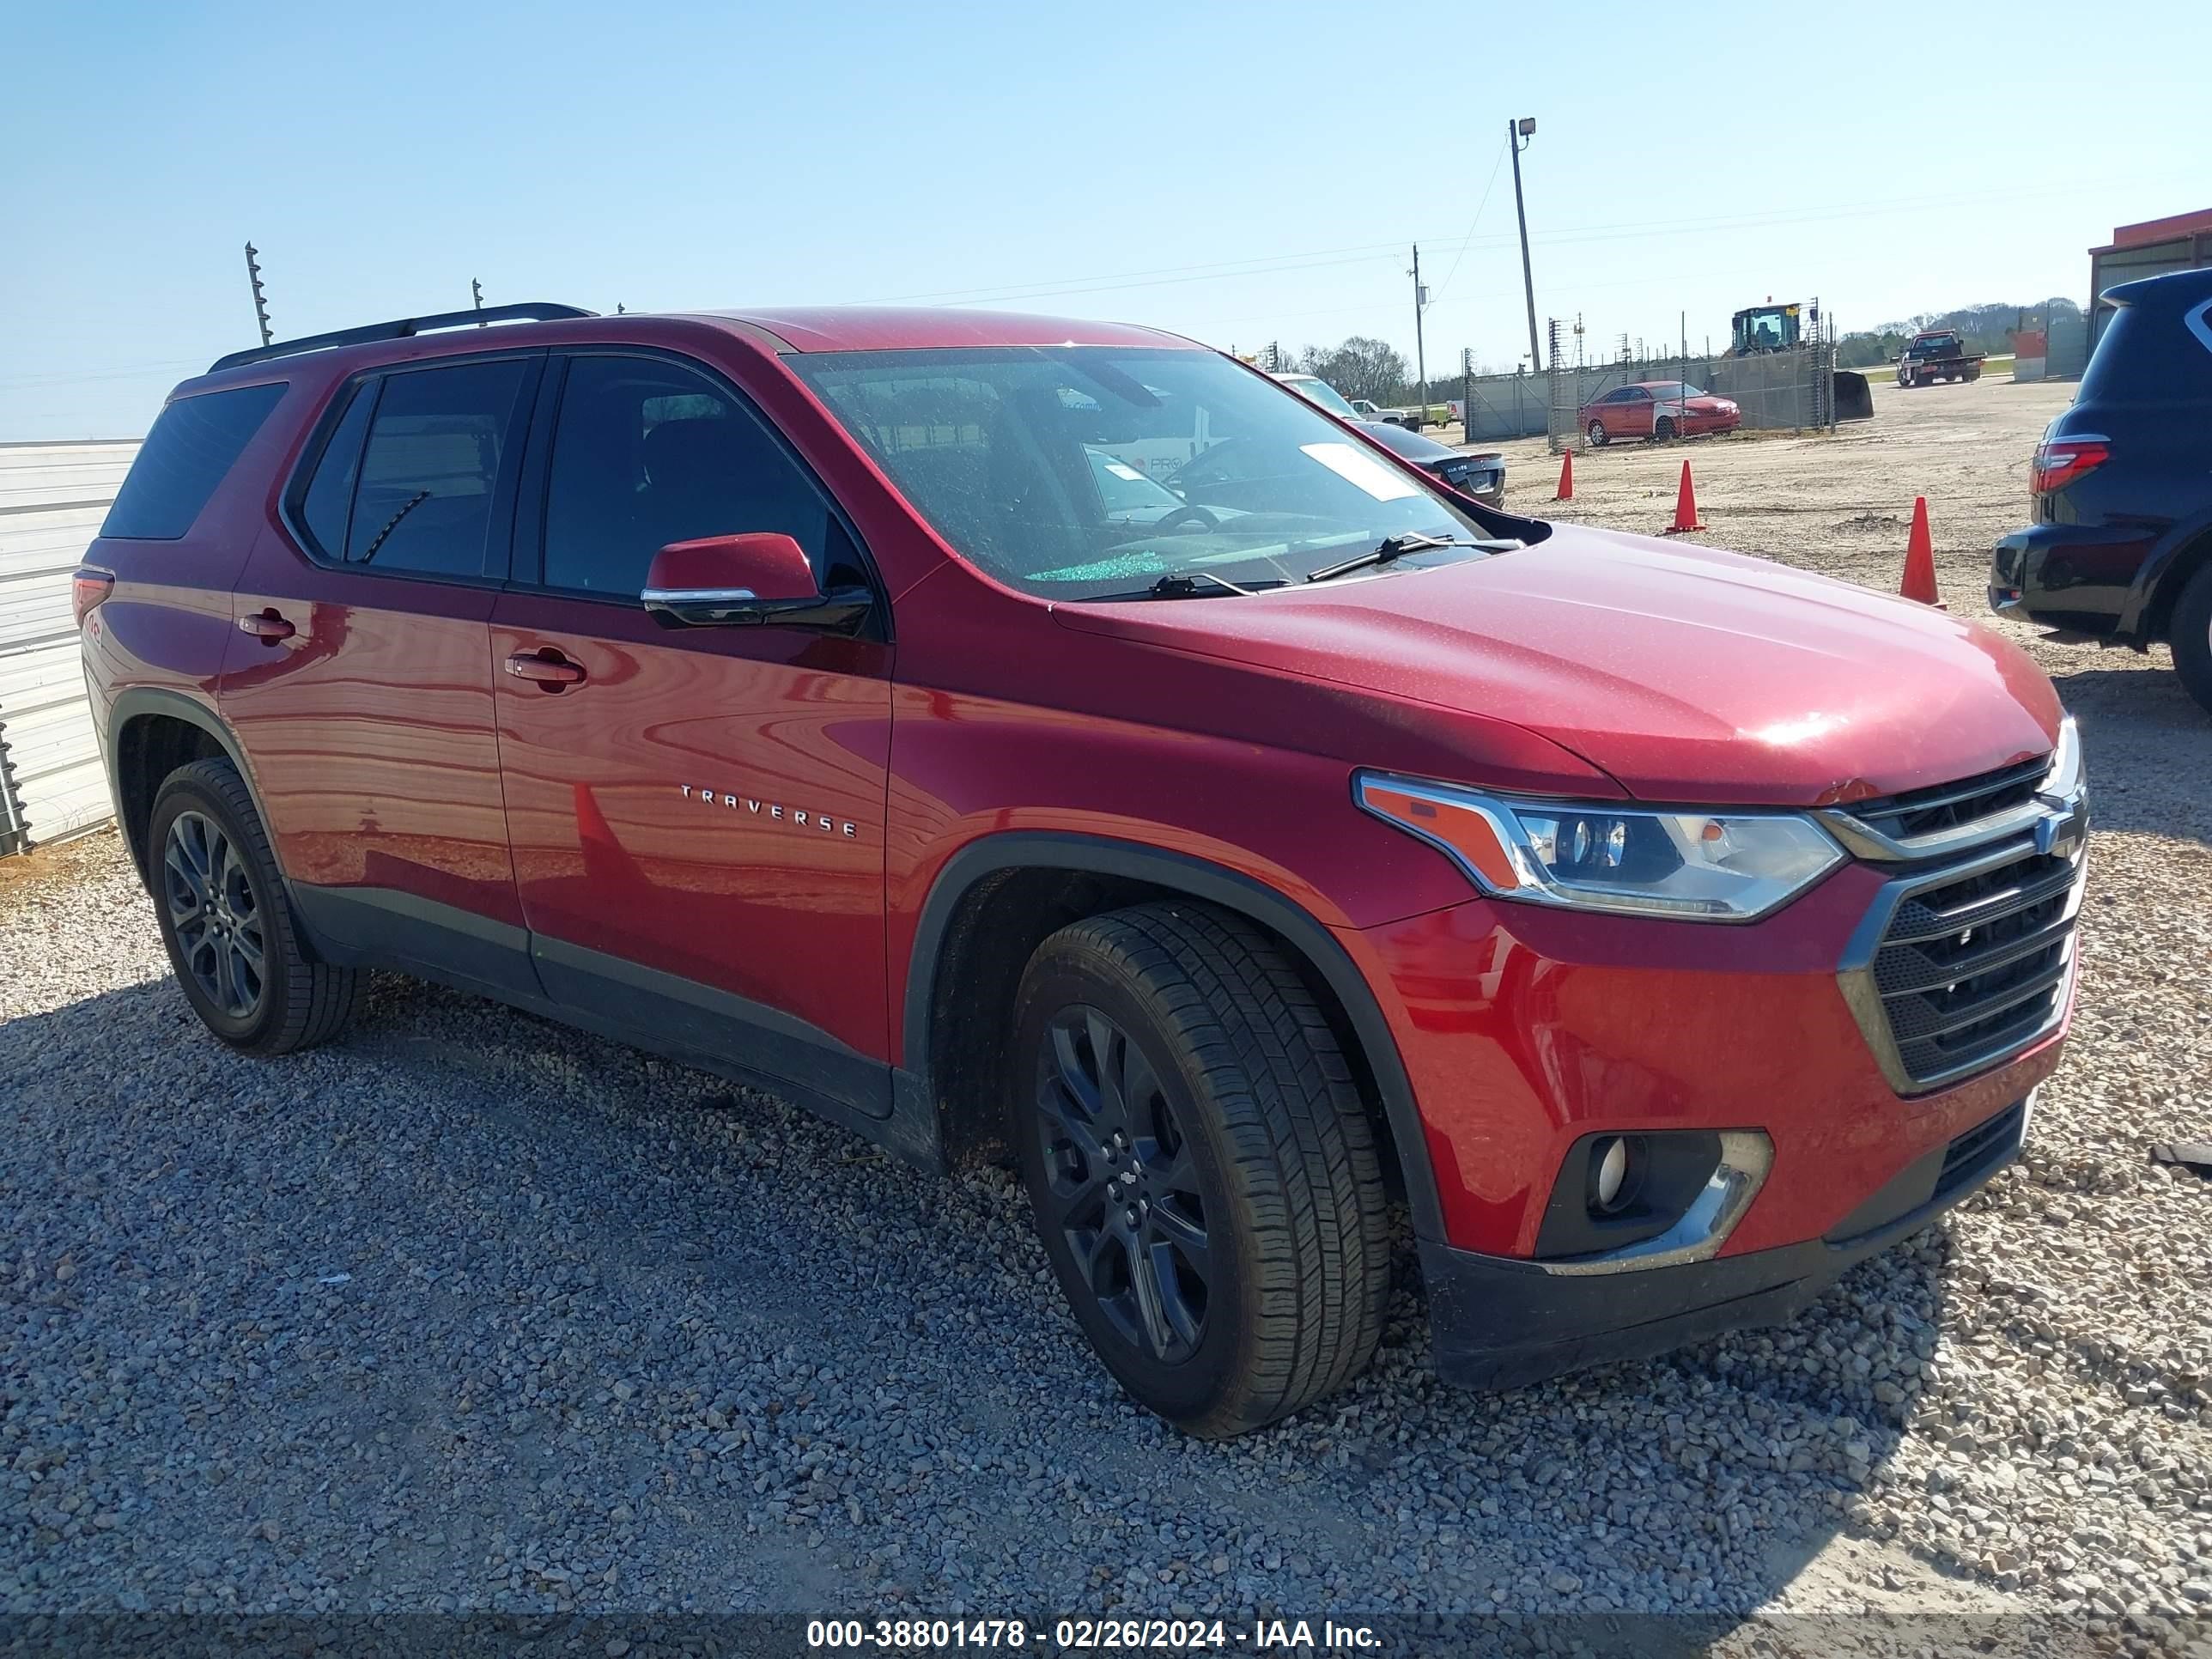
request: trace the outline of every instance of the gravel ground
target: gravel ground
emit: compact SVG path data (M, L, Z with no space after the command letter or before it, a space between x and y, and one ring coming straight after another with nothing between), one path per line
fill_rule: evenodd
M2212 1588L2212 1323L2191 1288L2208 1282L2207 1187L2147 1161L2154 1140L2211 1138L2212 732L2155 659L2030 644L2083 722L2096 810L2080 1013L2068 1062L2044 1094L2027 1159L1942 1225L1856 1271L1797 1323L1495 1398L1438 1389L1408 1272L1373 1374L1299 1420L1225 1446L1187 1443L1126 1403L1082 1348L1006 1173L929 1180L773 1099L463 996L390 978L340 1045L275 1064L234 1057L203 1035L168 976L146 902L106 834L0 866L0 1611L697 1612L1323 1614L1691 1612L1718 1620L1942 1613L1984 1635L2045 1614L2105 1645L2175 1649ZM1930 495L1943 590L1960 615L1979 616L1979 560L2021 511L2025 453L2066 392L1996 382L1878 397L1879 420L1833 440L1747 439L1579 458L1576 516L1635 529L1664 523L1682 454L1694 459L1711 539L1863 580L1893 582L1912 494ZM1747 1652L1833 1651L1844 1625L1741 1624L1723 1644ZM1534 508L1556 463L1514 447L1515 502Z

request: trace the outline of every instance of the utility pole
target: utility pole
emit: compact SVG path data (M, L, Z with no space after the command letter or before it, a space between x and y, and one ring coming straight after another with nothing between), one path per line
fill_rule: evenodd
M257 251L249 241L245 246L245 254L261 343L265 347L273 342L273 334L265 305L265 297L259 268L257 262Z
M1423 316L1427 301L1427 292L1420 281L1418 244L1413 246L1413 262L1410 273L1413 284L1416 331L1417 367L1420 412L1416 417L1416 431L1425 418L1427 392L1423 335Z
M1535 118L1523 118L1508 122L1509 143L1513 152L1515 191L1523 269L1532 374L1540 371L1544 366L1540 352L1520 161L1521 152L1535 130Z
M480 281L472 277L471 281L472 308L480 313L483 310ZM475 326L482 327L487 325L480 320Z

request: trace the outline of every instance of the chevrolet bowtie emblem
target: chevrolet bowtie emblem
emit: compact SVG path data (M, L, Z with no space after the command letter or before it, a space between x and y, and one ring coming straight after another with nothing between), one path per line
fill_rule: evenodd
M2085 842L2089 821L2086 797L2079 795L2062 803L2036 823L2033 834L2036 850L2042 854L2071 858Z

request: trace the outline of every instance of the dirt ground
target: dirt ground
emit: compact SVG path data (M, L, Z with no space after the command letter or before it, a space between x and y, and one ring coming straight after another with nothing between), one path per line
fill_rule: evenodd
M2023 384L1988 378L1971 385L1915 389L1875 388L1875 417L1840 426L1833 434L1741 434L1662 445L1621 443L1576 455L1573 501L1553 502L1560 463L1538 438L1480 447L1501 450L1508 459L1509 507L1534 515L1657 533L1671 521L1682 461L1690 461L1701 515L1711 529L1696 538L1893 591L1898 584L1914 496L1928 498L1942 594L1953 612L1979 621L1987 617L1984 586L1989 551L1997 537L2027 522L2029 459L2043 427L2072 399L2071 383ZM1459 435L1449 428L1435 434L1449 442Z

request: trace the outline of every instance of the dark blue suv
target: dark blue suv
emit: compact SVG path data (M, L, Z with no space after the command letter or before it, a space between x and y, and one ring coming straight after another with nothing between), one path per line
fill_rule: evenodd
M1995 550L1989 587L1992 609L2026 616L2072 636L2145 647L2157 640L2170 641L2177 670L2195 701L2212 712L2212 268L2170 274L2116 287L2102 297L2116 308L2092 356L2075 403L2047 427L2032 466L2033 524L2003 538Z

